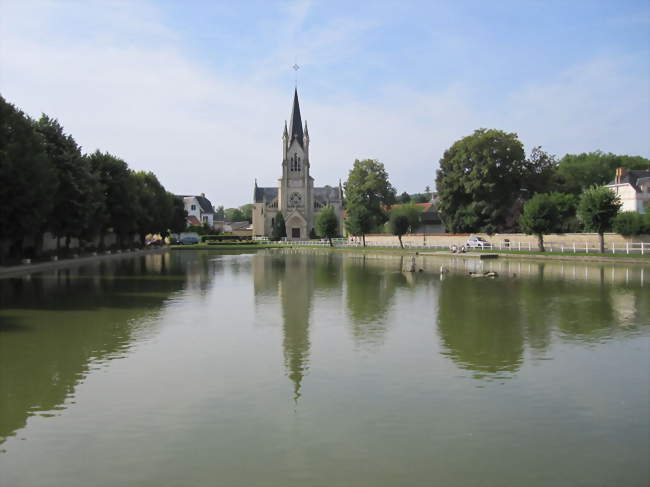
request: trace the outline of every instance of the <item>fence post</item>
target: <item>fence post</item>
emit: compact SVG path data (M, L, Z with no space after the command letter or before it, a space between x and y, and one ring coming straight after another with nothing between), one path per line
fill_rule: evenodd
M586 242L585 245L585 253L588 253L589 251L588 242Z
M529 240L528 245L528 250L531 251L531 244Z
M613 242L612 245L612 254L615 254L615 242Z
M518 245L518 250L521 251L521 243L519 240Z
M576 253L576 247L575 242L572 242L573 246L573 253Z
M641 255L644 255L644 244L642 241L641 246Z
M626 242L626 253L629 254L629 242Z
M561 244L561 253L564 253L564 246L565 245Z

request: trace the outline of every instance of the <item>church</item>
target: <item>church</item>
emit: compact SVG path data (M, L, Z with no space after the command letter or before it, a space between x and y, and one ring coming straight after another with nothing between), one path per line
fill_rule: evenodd
M287 238L294 240L307 240L315 230L315 221L319 212L327 205L332 206L339 221L339 233L342 234L343 196L341 185L335 186L314 187L314 180L310 175L309 135L306 121L303 128L297 92L297 88L294 92L293 104L289 126L285 123L282 138L282 175L276 187L258 187L256 180L254 190L254 205L252 215L254 236L271 236L277 214L281 212L285 221Z

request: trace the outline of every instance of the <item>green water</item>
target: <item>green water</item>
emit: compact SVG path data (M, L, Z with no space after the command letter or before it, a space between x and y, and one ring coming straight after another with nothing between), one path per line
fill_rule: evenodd
M400 257L378 258L321 251L275 251L247 255L186 251L113 261L0 280L0 483L3 487L36 486L565 486L643 486L649 484L650 429L650 267L492 261L488 263L419 259L416 265L425 272L402 274ZM497 280L471 279L467 271L497 269ZM451 271L440 277L440 265Z

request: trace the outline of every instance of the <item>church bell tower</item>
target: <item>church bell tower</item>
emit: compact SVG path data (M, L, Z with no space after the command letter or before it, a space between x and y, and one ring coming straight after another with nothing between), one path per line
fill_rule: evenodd
M279 182L280 193L278 199L278 206L285 219L287 230L287 237L291 239L306 239L313 228L313 180L309 173L310 168L309 153L309 136L306 121L303 128L298 97L296 88L294 92L293 105L289 125L285 124L282 138L283 146L282 177Z

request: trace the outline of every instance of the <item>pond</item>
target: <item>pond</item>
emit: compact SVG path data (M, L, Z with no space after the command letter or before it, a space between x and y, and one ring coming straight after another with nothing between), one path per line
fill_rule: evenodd
M321 250L268 250L255 253L179 252L133 257L0 280L0 486L204 486L449 486L648 485L650 449L650 268L637 265L577 264L503 260L481 262L418 257L416 273L402 273L402 257ZM496 270L497 279L475 279L468 276L470 270Z

